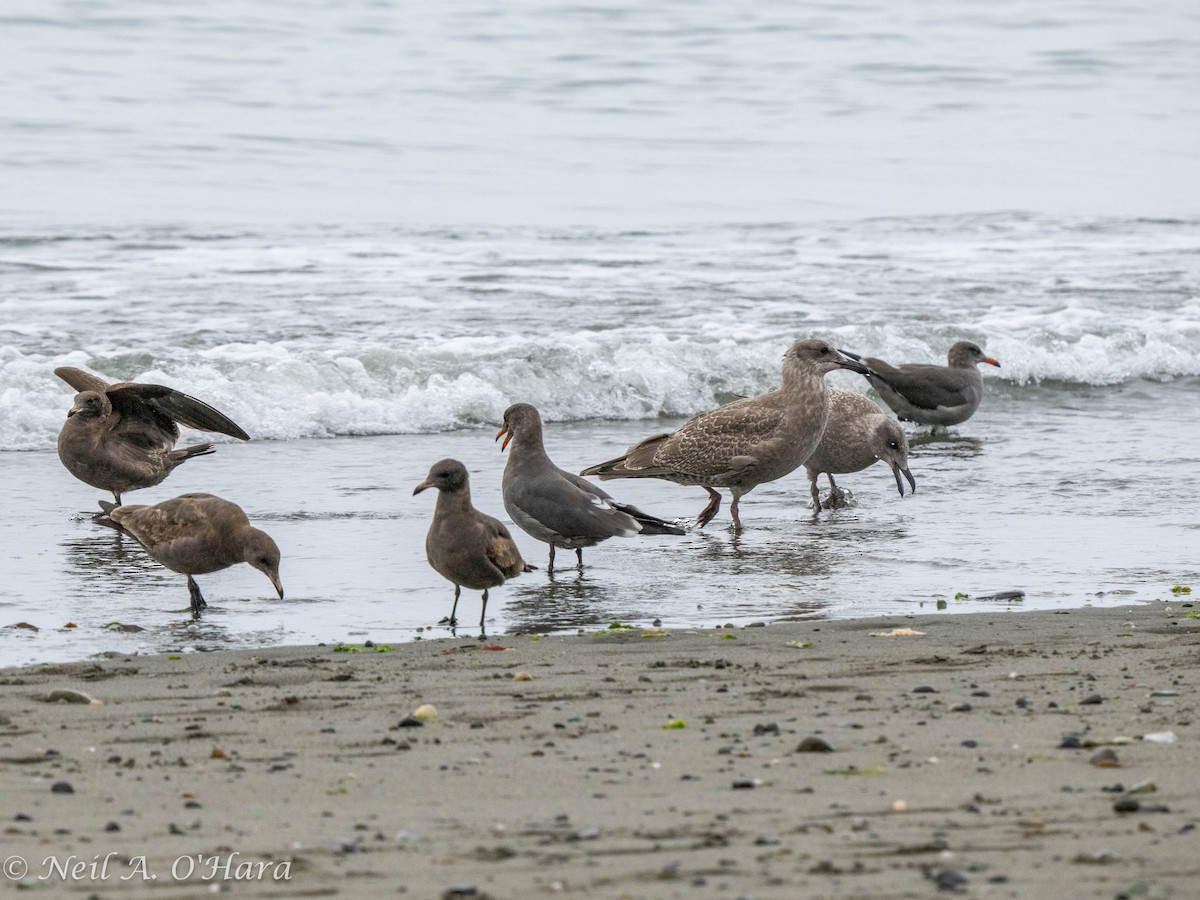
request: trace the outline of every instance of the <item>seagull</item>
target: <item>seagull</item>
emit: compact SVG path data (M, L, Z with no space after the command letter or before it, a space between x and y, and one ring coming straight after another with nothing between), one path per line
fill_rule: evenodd
M544 448L542 420L537 409L528 403L515 403L505 411L496 439L503 437L502 451L513 443L502 479L504 506L513 521L531 536L550 545L548 572L552 574L556 547L575 550L579 567L583 564L582 549L613 537L627 537L635 535L686 534L683 528L643 512L633 505L617 501L604 491L581 477L559 468L550 460Z
M162 385L130 383L108 384L93 374L71 367L59 367L54 373L78 392L58 437L57 447L60 460L75 477L91 486L111 491L119 507L122 493L159 484L179 465L193 457L215 452L210 442L174 449L179 433L178 423L196 429L222 433L245 441L250 436L225 415L200 400Z
M188 493L154 505L133 504L123 505L100 501L102 511L93 517L96 522L133 536L153 558L168 569L186 575L193 615L196 619L207 605L193 576L218 571L243 562L263 572L270 580L281 600L285 596L279 574L280 552L274 540L262 530L252 526L242 508L236 504L209 493Z
M892 469L900 495L905 495L901 473L907 479L914 493L917 487L908 466L908 442L900 425L863 394L834 388L830 390L830 409L825 431L817 448L804 464L809 478L811 494L816 514L822 509L817 482L820 473L827 474L831 490L824 508L833 509L843 501L844 496L832 475L858 472L881 460Z
M695 415L674 432L654 435L629 448L623 456L593 466L580 473L605 479L651 477L705 488L711 499L695 520L699 528L711 521L720 507L721 495L715 488L728 487L733 497L730 511L735 532L742 529L737 507L740 498L758 485L780 479L802 465L817 447L825 430L829 404L824 375L841 367L866 375L866 367L844 355L822 339L794 340L782 357L782 386L763 394L738 400Z
M965 421L973 415L982 399L983 379L977 368L977 364L984 363L1000 368L1000 362L987 356L976 343L961 340L951 346L947 354L948 366L912 363L893 366L877 358L864 357L845 351L848 356L860 361L867 367L866 377L882 399L901 420L934 427L955 425Z
M439 493L432 521L426 537L426 555L431 567L455 585L454 602L447 624L457 625L456 610L462 587L483 591L480 627L483 628L489 589L501 585L508 579L534 569L523 560L506 526L498 520L475 509L471 502L468 472L462 463L454 459L445 459L432 466L425 480L414 488L414 496L429 488L437 488Z

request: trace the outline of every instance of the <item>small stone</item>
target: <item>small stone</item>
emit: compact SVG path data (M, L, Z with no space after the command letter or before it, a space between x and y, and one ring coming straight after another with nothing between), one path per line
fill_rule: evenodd
M524 672L515 672L512 677L512 681L523 682L527 682L532 680L532 676Z
M933 880L939 890L956 893L962 892L970 880L967 875L955 868L946 868L934 873Z
M972 739L968 739L961 742L961 746L971 749L978 747L978 742Z
M64 781L58 781L53 784L51 788L52 793L59 794L73 794L76 792L70 782Z
M1059 745L1059 749L1082 749L1082 741L1078 736L1070 735L1063 738Z
M756 785L755 781L751 779L742 779L736 780L732 783L732 788L735 790L741 790L754 789Z
M938 691L935 687L928 685L920 685L912 689L912 693L938 693Z
M833 748L824 738L817 736L810 736L803 739L796 747L796 752L802 753L825 752L832 752Z
M114 821L109 821L105 827L104 831L110 833L121 832L120 824Z
M1113 807L1114 812L1119 813L1130 813L1137 812L1141 806L1137 799L1128 797L1123 797L1114 802Z
M1154 781L1148 779L1137 782L1129 787L1128 794L1143 794L1156 792L1157 788Z
M413 711L412 717L425 722L436 720L438 716L438 710L431 704L422 704Z
M968 703L965 702L951 707L951 712L955 712L964 713L972 711L972 706Z
M1092 694L1080 701L1080 705L1098 705L1104 703L1104 698L1098 694Z
M754 736L762 736L768 734L778 735L780 731L778 724L774 723L769 723L765 724L756 724L754 727Z
M1111 748L1103 748L1091 756L1089 760L1090 764L1097 767L1108 768L1120 767L1121 764L1117 755Z
M420 719L410 715L400 720L393 728L393 730L400 728L420 727L424 727L425 723Z

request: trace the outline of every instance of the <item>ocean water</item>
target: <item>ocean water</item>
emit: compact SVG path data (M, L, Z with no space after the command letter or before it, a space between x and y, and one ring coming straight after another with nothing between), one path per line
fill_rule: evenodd
M434 500L410 493L434 461L452 455L468 463L476 506L504 519L498 488L505 457L492 439L507 404L527 400L542 409L551 458L576 471L715 404L773 387L787 343L808 335L893 361L939 361L955 339L975 339L998 359L977 416L935 440L911 428L917 494L901 498L884 467L838 478L858 505L813 517L803 472L755 490L742 501L744 533L731 535L727 515L684 537L611 540L548 578L544 546L516 531L524 555L540 568L492 592L488 633L595 629L615 620L692 627L794 618L1153 601L1200 579L1197 503L1200 492L1200 214L1195 166L1200 23L1188 3L1135 8L1113 3L758 6L733 20L715 3L566 7L532 2L432 10L403 4L263 3L223 0L184 13L147 3L7 4L0 21L0 77L21 87L1 101L0 213L0 661L14 663L122 652L345 640L394 642L443 633L453 589L424 563L423 540ZM228 440L128 503L205 489L239 502L282 546L285 602L247 566L199 579L212 609L191 623L183 579L151 562L133 542L89 521L101 493L71 478L52 449L73 392L51 374L56 365L78 365L110 379L163 382L213 403L254 435L247 445ZM606 488L660 516L688 520L705 504L704 491L651 481L612 482ZM867 391L856 375L835 372L830 384ZM465 593L459 619L475 622L477 595ZM1019 588L1020 604L979 598Z

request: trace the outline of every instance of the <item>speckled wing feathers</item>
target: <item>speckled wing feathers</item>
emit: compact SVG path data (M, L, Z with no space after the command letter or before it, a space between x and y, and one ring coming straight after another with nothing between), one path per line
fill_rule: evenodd
M762 443L771 439L783 420L783 411L776 407L742 401L699 414L686 422L675 433L660 443L654 454L653 464L664 469L698 478L713 478L734 470L743 470L752 464Z

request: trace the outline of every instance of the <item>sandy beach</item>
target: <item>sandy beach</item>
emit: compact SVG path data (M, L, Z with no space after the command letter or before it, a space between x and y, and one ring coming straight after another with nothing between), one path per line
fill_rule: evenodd
M977 897L1194 897L1200 789L1190 751L1198 737L1192 680L1200 638L1196 607L1185 600L1116 608L826 621L687 631L618 626L582 635L436 639L396 645L310 646L108 659L0 670L0 771L7 881L55 895L119 897L151 891L177 897L225 890L239 896L586 897L926 897L955 892ZM436 717L412 718L421 706L434 707Z

